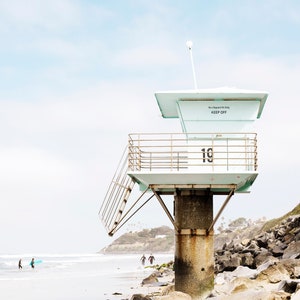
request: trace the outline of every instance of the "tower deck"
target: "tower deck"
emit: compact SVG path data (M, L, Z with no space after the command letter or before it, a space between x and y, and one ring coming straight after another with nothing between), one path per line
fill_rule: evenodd
M254 181L257 176L257 139L255 133L190 133L192 134L183 133L179 134L171 133L169 134L130 134L128 145L128 169L127 174L144 189L150 186L162 193L171 193L177 188L208 189L214 192L227 193L234 188L236 192L243 192L247 191Z

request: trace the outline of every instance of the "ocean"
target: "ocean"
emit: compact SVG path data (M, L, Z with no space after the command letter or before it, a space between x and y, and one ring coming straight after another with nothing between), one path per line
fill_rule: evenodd
M139 255L114 255L92 254L69 254L65 255L51 254L29 255L0 255L0 299L17 300L72 300L117 300L130 299L130 296L140 290L142 280L151 274L154 270L151 268L146 268L141 264ZM154 254L155 258L154 264L159 264L166 263L174 259L172 254ZM37 263L34 269L31 268L30 262L33 257ZM22 264L23 268L19 271L18 264L19 259L22 259ZM148 260L145 266L149 266ZM146 288L142 288L147 292Z

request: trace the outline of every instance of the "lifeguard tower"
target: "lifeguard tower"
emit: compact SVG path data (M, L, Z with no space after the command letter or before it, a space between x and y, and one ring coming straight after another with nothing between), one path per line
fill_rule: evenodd
M182 133L128 134L128 144L100 209L99 214L109 234L112 235L135 213L148 201L155 196L168 216L174 227L175 233L175 290L190 294L195 300L207 295L214 287L214 262L213 227L233 194L248 192L258 174L257 143L257 134L250 131L254 121L261 116L268 94L265 92L244 90L229 88L218 88L216 89L201 89L178 91L156 92L155 96L163 118L179 118L182 128ZM141 194L129 209L125 210L134 184L139 184ZM225 200L217 214L213 215L213 195L225 195ZM173 215L168 209L163 199L164 195L174 195L174 210ZM150 197L144 203L134 211L133 210L145 195L149 195L151 191Z

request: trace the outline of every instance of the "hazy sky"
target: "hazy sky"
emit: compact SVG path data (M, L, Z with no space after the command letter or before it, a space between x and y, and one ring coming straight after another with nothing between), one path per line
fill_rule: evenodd
M185 44L187 40L192 40L198 88L212 88L224 86L267 91L269 95L262 117L256 123L259 141L259 175L249 194L234 196L222 216L228 219L242 217L255 219L265 216L269 218L277 217L290 210L299 203L300 135L300 2L289 0L210 1L140 0L105 1L63 0L0 0L0 198L0 253L27 253L96 252L113 240L107 236L98 216L98 211L127 141L127 134L134 132L181 132L179 120L168 120L161 117L154 95L154 91L188 89L194 88L189 54ZM130 223L151 227L165 224L172 226L154 198ZM216 207L224 200L216 199ZM129 224L126 228L135 228Z

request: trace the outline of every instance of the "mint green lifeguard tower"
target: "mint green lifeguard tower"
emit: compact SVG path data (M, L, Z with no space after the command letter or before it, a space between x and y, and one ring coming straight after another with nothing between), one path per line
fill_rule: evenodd
M218 88L216 89L199 89L179 91L156 92L155 96L163 118L179 118L182 128L182 133L148 133L128 134L128 144L100 209L99 214L110 236L112 235L146 203L155 196L168 216L174 227L175 233L175 290L190 294L193 299L199 299L208 294L214 287L214 262L213 227L233 194L248 192L258 174L257 143L257 134L250 131L254 121L261 116L268 95L267 92L243 90L232 88ZM217 214L213 215L213 195L226 195L225 200ZM134 184L139 184L141 195L126 211ZM173 215L168 209L163 199L164 195L174 195L174 210ZM133 210L145 195L150 195L146 192L151 192L150 197L137 209Z

